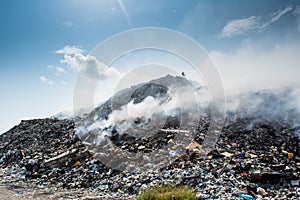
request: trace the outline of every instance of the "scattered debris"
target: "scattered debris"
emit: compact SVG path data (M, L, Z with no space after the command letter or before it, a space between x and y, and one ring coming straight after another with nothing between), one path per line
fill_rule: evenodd
M155 184L171 182L175 184L187 185L195 189L199 198L214 198L218 197L252 199L259 197L280 198L295 198L299 197L299 167L299 155L287 156L292 144L293 137L285 132L281 134L282 139L280 143L271 140L266 144L262 143L251 147L251 138L257 135L239 130L235 131L232 127L238 125L233 123L225 128L214 150L205 158L198 157L198 151L201 147L201 143L193 142L181 150L179 146L175 144L170 146L170 152L174 152L174 156L178 157L172 164L157 171L142 172L133 174L116 171L106 166L99 160L95 159L82 143L75 135L74 120L40 119L36 120L23 121L17 126L0 136L1 145L0 154L0 180L1 184L23 182L32 184L62 188L82 188L86 190L96 190L99 195L109 194L113 198L132 198L144 188ZM157 144L150 145L146 142L154 143L154 140L131 140L123 137L121 144L125 150L136 145L135 151L143 151ZM171 140L177 131L162 131L161 139ZM248 137L248 142L241 146L236 138L242 138L243 135ZM261 131L267 137L268 132L260 128L261 124L254 128L253 132ZM290 188L283 193L279 188ZM288 127L283 126L286 132ZM203 127L204 123L199 125Z
M118 171L106 166L104 161L98 158L86 147L92 144L93 140L83 142L77 137L75 123L78 119L65 119L61 120L54 118L26 120L0 136L0 184L24 185L29 184L39 187L62 189L92 191L96 193L95 197L106 199L128 199L133 198L144 189L154 185L169 183L176 185L186 185L195 190L199 199L299 199L300 195L299 183L300 173L299 136L295 134L293 126L280 121L265 120L249 116L236 115L228 117L218 141L214 149L210 151L206 157L200 157L201 148L209 126L210 116L201 116L198 124L186 125L186 129L178 126L178 117L170 117L164 127L148 135L135 133L131 135L130 133L119 134L113 126L106 130L111 132L111 136L104 136L111 141L110 145L126 152L135 153L147 153L168 146L168 156L172 156L175 160L170 164L161 168L145 171L138 171L134 173ZM167 93L167 88L151 83L134 92L132 97L135 102L141 102L148 96L157 97ZM99 114L99 118L107 118L112 111L106 103L100 108L96 108L93 112ZM188 134L192 136L186 145L176 143L177 134ZM77 199L83 197L79 195L70 197L72 199ZM143 119L138 119L134 122L139 125ZM154 94L145 90L148 88L153 90ZM91 139L96 135L90 134ZM180 78L176 77L176 84ZM86 197L87 200L94 197Z

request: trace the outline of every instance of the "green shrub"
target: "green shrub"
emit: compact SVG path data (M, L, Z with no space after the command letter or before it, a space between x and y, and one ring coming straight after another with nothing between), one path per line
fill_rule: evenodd
M147 189L137 196L136 200L174 200L172 199L179 200L196 200L196 196L195 192L191 190L186 186L177 187L173 185L161 185L159 186L154 186Z

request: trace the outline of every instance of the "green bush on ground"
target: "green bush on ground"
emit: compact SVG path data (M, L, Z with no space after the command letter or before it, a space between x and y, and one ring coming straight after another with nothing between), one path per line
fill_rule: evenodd
M196 200L196 195L194 191L190 189L186 186L183 186L177 187L173 185L160 185L158 186L154 186L147 189L137 196L136 200Z

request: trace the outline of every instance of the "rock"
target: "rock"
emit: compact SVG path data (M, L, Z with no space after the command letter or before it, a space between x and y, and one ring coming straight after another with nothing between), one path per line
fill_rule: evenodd
M257 193L262 196L265 196L269 193L265 191L266 190L261 187L258 187L257 189Z
M220 154L226 157L232 157L234 154L227 152L223 152Z
M146 148L146 147L142 145L138 147L138 150L142 150Z

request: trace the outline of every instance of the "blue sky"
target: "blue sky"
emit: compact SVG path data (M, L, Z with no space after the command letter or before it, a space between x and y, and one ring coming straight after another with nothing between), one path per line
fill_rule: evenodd
M75 65L66 60L66 55L73 59L76 54L85 56L97 45L104 40L113 35L132 28L145 27L161 27L177 30L193 38L205 48L221 72L227 88L233 88L237 85L250 86L254 76L258 78L256 83L274 81L279 84L298 84L295 75L299 72L300 62L297 54L300 44L300 1L258 0L237 0L227 1L213 0L209 1L157 0L121 0L117 1L87 0L54 0L48 1L30 0L26 1L4 0L0 2L0 20L1 24L0 39L0 78L1 82L0 89L0 130L6 129L24 119L49 116L63 110L71 109L75 79L77 73ZM239 73L247 70L248 74L242 81ZM259 70L263 70L258 77L254 74ZM270 73L274 79L270 80ZM244 82L239 84L239 80ZM229 81L233 79L238 81Z

